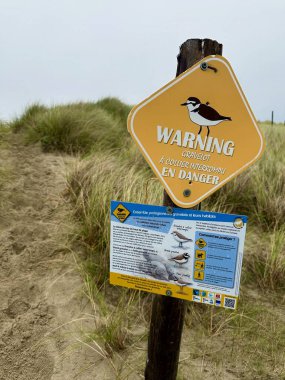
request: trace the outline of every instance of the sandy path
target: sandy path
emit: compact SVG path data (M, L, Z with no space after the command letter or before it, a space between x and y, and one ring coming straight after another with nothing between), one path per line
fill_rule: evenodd
M0 142L0 175L2 179L0 183L0 379L11 380L37 380L92 379L96 378L94 371L94 352L78 342L81 325L87 324L89 304L82 294L82 283L72 254L68 236L74 231L74 223L71 223L71 211L69 203L64 200L65 178L66 166L70 166L74 159L53 154L43 154L39 146L24 146L22 135L8 134ZM77 322L70 322L76 319L83 319ZM59 326L68 323L63 328Z

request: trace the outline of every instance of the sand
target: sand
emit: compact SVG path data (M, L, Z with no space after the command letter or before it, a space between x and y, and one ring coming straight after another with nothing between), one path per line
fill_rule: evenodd
M92 348L87 346L84 332L92 329L92 318L88 301L83 294L83 285L72 249L72 236L76 236L76 225L72 219L71 203L65 198L66 188L65 173L76 159L69 156L42 153L39 145L25 146L22 134L7 133L0 138L0 352L0 379L11 380L45 380L96 379L111 378L100 370L100 356Z

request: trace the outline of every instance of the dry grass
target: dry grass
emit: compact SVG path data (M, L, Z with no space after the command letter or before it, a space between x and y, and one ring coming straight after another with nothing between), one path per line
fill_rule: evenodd
M267 232L262 232L259 230L254 228L250 229L247 235L246 246L246 252L244 262L244 266L246 269L246 274L250 282L255 284L265 291L269 290L284 291L285 283L284 285L285 273L285 225L283 224L280 228L275 227L271 230Z
M284 289L285 256L284 231L285 209L285 171L280 170L278 175L275 167L277 153L281 150L283 142L282 133L285 138L285 129L269 130L265 128L268 148L264 157L254 167L238 177L220 190L203 203L203 209L223 212L240 213L249 216L248 236L246 242L245 267L245 279L258 284L261 288ZM109 205L111 199L116 199L153 204L161 204L162 198L162 190L161 186L141 160L137 152L133 151L131 159L114 152L95 154L80 163L69 178L69 187L76 205L77 214L82 218L83 224L82 232L85 240L94 254L100 275L106 279L108 274L109 252ZM280 167L285 167L285 160L283 157L279 163Z
M278 306L264 303L264 297L259 296L257 292L249 289L242 296L238 311L234 313L225 310L209 307L202 307L205 305L190 305L187 320L188 328L185 333L180 357L181 361L180 369L181 379L249 379L284 379L285 371L284 335L285 331L284 316L281 312L285 309L280 307L279 301L273 293L271 296Z
M279 153L285 149L285 126L271 128L270 126L262 125L266 140L266 150L261 160L256 164L223 187L204 202L203 208L218 211L237 213L244 214L249 216L249 223L257 225L263 230L270 230L281 227L284 223L285 217L285 200L284 196L285 192L285 157Z
M241 291L241 302L237 313L196 305L190 305L185 336L190 339L191 347L185 339L182 347L179 379L185 379L232 379L268 378L277 379L284 377L284 320L280 316L284 303L282 296L284 289L285 262L284 217L285 171L280 169L285 167L284 158L280 159L276 169L277 154L281 151L285 129L279 128L271 130L264 126L267 137L267 151L263 159L251 169L231 182L203 204L203 209L225 212L242 213L249 215L249 223ZM111 199L118 199L153 204L162 204L162 189L158 181L154 179L131 145L128 158L116 152L107 154L95 154L80 163L69 179L70 188L77 206L77 212L83 220L83 235L89 247L89 258L93 265L91 271L94 275L94 281L101 285L105 283L104 289L110 289L105 281L108 275L109 267L109 203ZM125 326L121 319L113 318L118 327L111 326L110 335L104 335L105 339L112 341ZM139 313L146 321L150 316L140 307ZM246 288L254 286L254 297L247 295ZM136 363L141 370L144 365L144 356ZM126 342L131 342L134 338L129 329ZM277 306L272 307L273 297L271 291L278 291L274 296ZM189 367L197 370L189 377ZM147 331L147 323L140 322ZM131 313L126 305L125 314ZM254 301L257 296L260 302Z
M123 199L126 201L134 201L146 203L156 203L160 202L162 191L159 182L154 180L150 171L144 167L142 168L134 162L131 164L125 160L121 161L114 155L97 154L88 160L81 162L74 170L68 181L70 191L75 202L77 215L79 215L82 221L82 236L87 245L93 261L93 267L97 275L96 277L99 284L107 280L109 273L109 244L110 226L109 209L111 199Z
M7 163L8 162L1 162L0 160L0 192L2 188L6 181L8 181L11 173L10 172L10 168ZM0 122L0 149L4 149L7 145L6 138L9 133L10 130L8 124L3 122ZM3 200L1 198L3 197L0 197L0 207L1 205Z
M202 208L206 210L246 214L249 218L248 232L246 242L240 301L237 313L201 305L189 304L189 309L181 354L179 379L285 379L284 361L285 337L284 325L285 231L285 158L284 154L285 126L262 125L267 141L267 148L263 158L255 165L222 188L204 202ZM69 193L74 204L76 217L81 220L82 230L78 232L86 247L87 256L82 265L82 271L86 286L86 293L94 305L94 315L99 315L98 323L89 338L95 342L99 340L110 357L119 351L128 358L122 368L117 366L117 378L141 378L145 355L137 357L133 353L145 350L145 337L150 311L150 296L108 286L109 260L109 207L111 199L153 204L162 204L162 188L149 169L127 134L125 122L129 108L119 101L108 98L96 103L79 104L55 107L36 114L34 118L23 117L29 141L40 141L45 149L51 150L55 149L70 152L80 152L85 158L81 160L68 177ZM122 375L127 366L129 375ZM131 367L126 363L134 358ZM135 326L141 326L139 335ZM96 118L105 122L95 122ZM194 374L189 374L190 367Z

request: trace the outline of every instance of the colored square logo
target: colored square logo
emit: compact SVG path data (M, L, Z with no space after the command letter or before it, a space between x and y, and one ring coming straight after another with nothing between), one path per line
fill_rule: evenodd
M193 295L198 296L199 296L200 292L200 290L198 289L193 289Z
M196 302L201 302L201 298L202 297L198 296L193 295L192 300Z

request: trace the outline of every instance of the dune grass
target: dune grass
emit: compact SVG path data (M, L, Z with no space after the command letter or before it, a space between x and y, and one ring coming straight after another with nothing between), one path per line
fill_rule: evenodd
M281 169L285 167L284 157L276 165L277 157L282 148L283 141L282 134L285 138L285 130L268 130L265 126L268 148L263 158L253 167L229 183L204 202L201 208L213 211L244 214L249 216L248 237L246 243L246 249L251 252L249 256L245 255L245 264L246 278L258 283L262 287L268 286L272 289L280 289L284 288L283 280L285 272L284 252L285 246L282 237L284 233L285 207L285 171ZM100 278L105 274L107 279L109 258L108 254L109 240L109 203L111 199L115 199L153 204L161 204L163 191L160 184L147 167L138 157L137 153L133 153L126 160L126 156L110 152L108 155L104 153L93 155L80 163L69 178L69 186L76 203L77 210L83 221L83 235L86 240L94 249L100 270Z
M0 192L4 185L9 179L11 172L10 167L8 167L7 162L1 162L0 160ZM9 125L5 122L0 122L0 149L4 149L7 145L6 138L10 131ZM2 205L3 200L0 195L0 208Z
M82 157L69 175L67 180L70 196L74 206L76 218L81 221L81 230L78 235L85 243L87 255L82 263L87 295L94 304L99 305L100 322L90 336L91 340L100 340L109 354L132 347L137 338L131 326L138 325L147 327L151 297L141 293L108 286L109 264L109 234L110 230L109 208L111 199L152 204L162 204L163 190L128 135L126 127L126 119L130 107L113 98L107 98L94 103L79 103L48 108L36 105L27 109L23 116L13 122L12 127L17 132L23 131L28 143L40 142L44 150L77 153ZM241 288L241 300L237 313L190 303L187 321L190 331L195 330L191 337L192 347L185 342L180 356L189 355L194 367L199 364L199 370L192 379L199 379L214 365L223 378L266 379L272 375L272 379L285 378L284 359L282 352L285 348L284 329L284 317L280 311L284 309L285 269L285 158L282 154L284 149L285 129L283 125L272 126L263 123L262 127L267 141L266 153L259 162L215 193L202 204L202 209L219 212L240 213L249 216ZM180 378L188 380L182 359ZM143 343L145 348L145 333L142 333Z
M38 104L28 107L22 116L14 120L11 124L12 129L16 132L22 130L26 130L26 138L28 143L40 142L44 151L59 151L69 153L75 153L88 154L93 150L97 152L99 150L103 151L123 148L123 144L129 137L124 124L123 120L131 109L117 99L107 98L95 103L79 103L56 106L48 108Z
M16 133L18 132L24 128L26 128L36 120L38 114L39 115L44 113L49 110L48 109L47 107L38 103L36 103L32 105L27 107L21 116L14 119L10 124L13 131Z
M162 190L160 185L147 168L134 160L131 163L126 160L121 160L115 155L98 154L90 158L79 163L68 180L69 188L73 198L77 215L82 219L82 235L89 248L94 265L92 270L96 270L96 277L99 284L107 280L109 273L109 247L110 225L109 213L110 201L113 199L124 199L124 201L148 203L152 204L161 203L162 197Z
M209 379L277 379L282 379L284 375L284 335L285 331L284 316L278 313L278 307L266 305L263 298L251 289L244 292L237 311L233 313L227 310L207 307L197 304L189 304L189 311L186 318L186 323L188 328L183 340L183 355L181 354L181 363L180 368L181 378L187 380L187 372L189 379L203 379L207 374ZM271 295L276 303L278 304L278 299Z
M184 350L181 354L180 379L187 379L187 369L184 365L183 355L189 355L195 367L203 356L201 375L195 372L191 378L196 379L203 378L205 371L211 371L214 362L218 372L226 379L229 373L238 378L264 378L268 376L277 379L284 375L283 354L285 344L284 337L284 320L279 314L284 305L285 254L284 227L285 210L284 205L284 157L280 158L276 166L277 158L282 150L285 133L281 126L272 131L267 125L263 126L267 141L267 150L264 156L256 165L227 185L202 204L203 209L222 212L241 213L249 215L249 222L242 279L240 307L236 313L210 308L205 311L204 305L190 305L188 316L190 331L197 326L202 326L194 336L189 333L192 337L192 346L184 342ZM128 156L119 151L92 155L85 160L81 161L69 178L69 185L76 205L76 209L83 222L83 235L89 249L89 270L99 287L107 284L109 269L109 201L115 199L153 204L161 204L163 191L161 186L138 155L131 142ZM112 324L108 329L108 333L115 331L110 335L101 335L101 339L113 342L110 346L119 348L114 343L121 335L130 347L136 338L129 330L129 337L125 336L126 331L125 319L116 318L116 330ZM145 316L145 310L137 306L141 317L140 324L146 326L149 315ZM270 302L259 296L260 291L270 299L276 299L277 308L272 310ZM117 314L132 313L125 302L125 308L115 309ZM250 293L247 288L255 289ZM252 301L259 297L259 302ZM203 349L198 347L203 344Z
M285 211L285 173L284 169L285 165L285 157L279 153L285 148L284 138L285 136L285 126L275 126L273 130L269 125L262 125L265 136L267 147L265 152L260 161L216 192L204 202L203 206L207 209L214 209L217 211L239 213L244 214L249 216L251 222L258 225L264 230L272 229L281 227L284 223Z
M76 206L77 214L82 220L82 235L92 256L96 258L95 262L98 270L98 282L107 281L109 254L109 203L111 199L156 204L162 204L162 188L130 138L126 126L126 119L131 107L114 98L104 98L95 103L79 103L55 106L50 108L37 104L27 108L23 115L11 123L14 132L25 130L27 142L40 142L45 151L60 151L70 153L80 153L85 159L80 162L68 179L69 189ZM216 192L203 203L202 208L211 211L246 214L249 218L249 223L247 245L250 249L250 256L245 255L245 278L256 282L259 286L274 289L285 288L282 280L285 271L284 254L284 242L281 237L284 231L285 209L285 156L279 153L284 150L285 127L281 125L272 126L263 123L262 128L266 138L267 148L263 157L259 162Z

